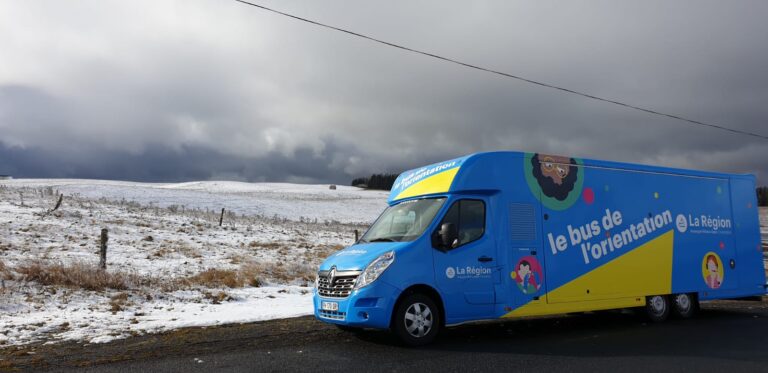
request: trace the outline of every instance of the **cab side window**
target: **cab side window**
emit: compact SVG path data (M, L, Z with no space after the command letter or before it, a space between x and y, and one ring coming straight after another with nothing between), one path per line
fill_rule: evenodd
M457 227L458 231L459 242L454 248L469 243L478 239L484 234L485 226L485 205L483 201L479 200L462 199L455 202L448 211L442 220L441 225L445 223L452 223Z

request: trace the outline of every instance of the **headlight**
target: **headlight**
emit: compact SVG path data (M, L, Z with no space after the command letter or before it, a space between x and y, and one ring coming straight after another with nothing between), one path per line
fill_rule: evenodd
M358 279L355 288L359 289L368 285L375 281L394 261L395 257L394 251L389 251L371 262L365 269Z

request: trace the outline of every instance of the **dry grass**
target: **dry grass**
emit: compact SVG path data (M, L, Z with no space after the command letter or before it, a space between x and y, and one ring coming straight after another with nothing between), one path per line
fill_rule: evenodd
M0 262L0 281L8 280L12 280L13 276L9 269L1 259Z
M264 272L264 277L274 280L279 283L287 283L298 280L309 283L314 281L316 274L315 270L316 266L307 263L291 262L286 264L278 263L269 267Z
M220 287L225 286L230 288L243 287L244 282L241 276L235 270L226 270L211 268L188 278L187 280L192 284L210 287Z
M115 295L110 298L110 311L114 314L117 312L123 311L129 302L129 297L127 293L120 293Z
M224 302L232 300L231 296L225 292L220 291L215 293L205 291L202 296L206 299L210 300L212 304L220 304Z
M312 254L317 258L323 260L332 254L345 248L345 246L337 244L335 245L324 245L316 246Z
M126 290L133 285L141 283L139 276L122 272L106 271L99 270L96 266L78 262L69 264L55 263L46 263L39 261L32 261L15 267L15 271L21 276L21 281L36 282L42 285L51 286L61 286L98 291L107 289Z
M164 279L112 270L102 271L93 265L80 262L69 263L51 262L36 260L20 264L13 267L17 280L37 283L44 286L59 286L94 291L155 289L163 291L172 291L194 287L221 288L261 287L267 279L279 283L289 283L294 281L313 282L315 277L315 265L298 261L279 262L275 264L265 264L253 262L245 262L235 269L227 269L211 268L189 277L173 279ZM0 260L0 278L13 279L11 270ZM121 310L125 300L112 300L111 304L114 312Z
M212 268L185 279L189 284L203 286L213 288L221 287L236 288L247 286L259 287L263 284L264 266L254 263L247 263L242 265L236 270L229 270Z
M248 245L249 247L257 250L260 249L279 249L284 247L284 244L279 242L269 242L251 241Z

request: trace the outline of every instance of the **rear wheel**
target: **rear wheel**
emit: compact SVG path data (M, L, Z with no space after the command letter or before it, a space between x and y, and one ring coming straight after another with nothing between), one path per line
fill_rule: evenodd
M404 343L411 346L416 346L428 344L432 342L438 334L441 327L441 323L439 310L435 302L429 297L425 295L416 293L407 296L401 301L396 309L392 322L392 328L394 332L400 339Z
M698 309L698 302L695 295L691 294L677 294L673 296L673 306L672 310L676 316L685 319L690 318L694 316Z
M660 322L665 321L668 317L670 313L670 302L668 296L658 295L646 297L646 305L645 307L646 313L649 319L654 322Z

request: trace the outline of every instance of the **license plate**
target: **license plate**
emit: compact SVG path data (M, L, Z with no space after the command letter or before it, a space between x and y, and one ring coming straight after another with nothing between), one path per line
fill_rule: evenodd
M338 311L338 303L336 302L324 302L326 301L322 302L321 307L322 310L331 311Z

